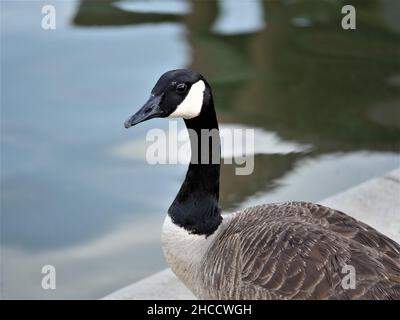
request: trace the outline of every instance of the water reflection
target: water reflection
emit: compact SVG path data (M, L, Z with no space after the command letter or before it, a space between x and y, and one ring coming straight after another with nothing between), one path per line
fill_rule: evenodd
M186 170L185 166L150 166L143 160L144 150L137 142L144 141L146 131L153 127L167 128L168 124L162 120L144 124L129 132L123 130L122 121L144 100L157 77L167 69L186 67L196 68L206 75L213 86L219 120L226 125L233 124L259 129L262 144L255 158L255 170L252 176L234 176L234 165L223 165L221 173L221 206L227 211L253 203L294 199L315 201L399 166L400 120L400 98L399 19L392 19L398 1L382 0L361 1L357 5L357 32L339 30L343 1L244 1L239 8L230 1L156 1L84 1L76 2L55 2L58 14L58 30L46 33L38 28L38 15L42 2L5 2L2 6L2 76L8 81L2 81L2 246L3 280L2 291L3 297L98 297L164 267L159 241L159 232L164 213L179 188ZM57 267L59 278L56 292L44 292L40 287L40 266L51 263ZM288 144L313 148L291 148L289 152L278 152ZM280 138L273 145L265 134ZM243 19L237 20L238 11Z

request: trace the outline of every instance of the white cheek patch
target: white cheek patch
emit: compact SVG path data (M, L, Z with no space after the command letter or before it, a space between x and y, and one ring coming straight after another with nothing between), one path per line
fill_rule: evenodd
M205 83L201 80L197 81L199 82L194 83L191 87L189 92L185 98L178 106L175 111L168 116L168 117L172 118L181 117L185 119L191 119L198 116L200 114L203 102L205 86Z

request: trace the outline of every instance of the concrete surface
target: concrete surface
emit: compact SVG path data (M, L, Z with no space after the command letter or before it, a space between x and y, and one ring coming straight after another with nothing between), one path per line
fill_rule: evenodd
M348 213L355 218L366 223L400 243L400 169L396 169L383 176L372 179L350 189L328 198L319 203ZM147 300L168 299L172 300L189 299L195 299L194 295L180 282L170 269L166 269L142 280L117 291L103 298L104 299L143 299Z
M186 288L169 268L168 268L121 289L103 298L107 300L141 300L139 299L148 300L185 300L196 299L189 289Z
M322 201L321 204L347 213L353 217L368 224L397 242L400 243L400 169L396 169L380 177L372 179Z

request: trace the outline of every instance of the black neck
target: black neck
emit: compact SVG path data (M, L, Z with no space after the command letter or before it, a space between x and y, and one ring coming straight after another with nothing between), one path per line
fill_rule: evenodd
M199 116L185 121L186 126L188 130L191 144L192 158L184 181L175 199L169 209L168 213L174 223L195 234L208 235L212 234L218 227L222 219L218 205L219 195L220 153L220 141L217 120L212 97L210 89L205 94L202 110ZM212 132L212 142L205 133ZM207 146L208 150L203 147Z

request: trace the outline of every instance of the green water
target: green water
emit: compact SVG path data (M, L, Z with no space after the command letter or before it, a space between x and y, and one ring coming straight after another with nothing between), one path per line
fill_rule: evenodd
M142 1L1 1L1 213L2 269L1 294L3 298L97 298L166 267L160 244L160 229L167 209L179 188L186 171L185 165L150 165L141 157L122 157L116 150L125 143L144 140L148 129L168 127L167 121L155 120L128 131L123 128L123 121L144 102L158 77L167 70L188 67L198 70L206 76L212 86L220 123L242 125L276 135L280 141L309 146L304 152L276 153L276 147L266 142L262 153L256 154L254 172L248 176L235 176L233 165L223 165L221 175L221 207L227 211L263 201L305 200L316 201L400 166L400 2L395 0L352 1L357 11L357 30L343 30L341 8L347 1L261 1L249 0L232 5L230 1L182 1L146 3ZM54 4L57 14L57 29L45 31L41 28L41 7L46 4ZM57 272L57 290L41 289L41 267L47 264L55 265ZM132 153L145 154L138 149Z

